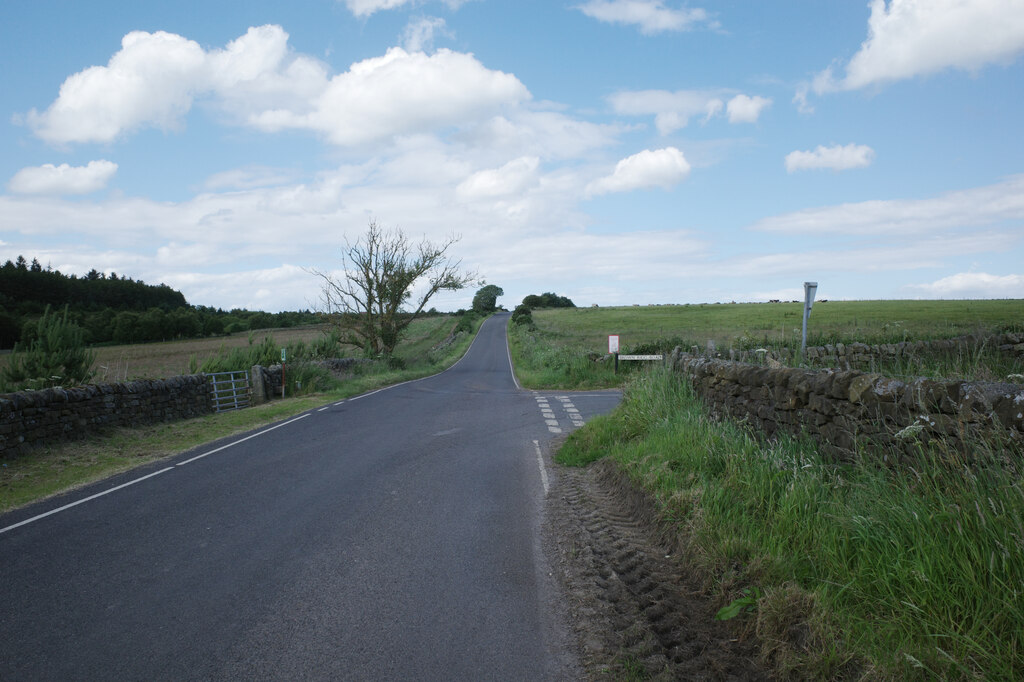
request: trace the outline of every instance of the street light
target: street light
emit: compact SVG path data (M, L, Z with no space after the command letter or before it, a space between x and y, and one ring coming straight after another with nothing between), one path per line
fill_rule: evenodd
M809 317L815 296L817 287L817 282L805 282L804 287L805 297L803 315L803 328L801 348L801 359L803 359L805 354L807 339L807 326Z

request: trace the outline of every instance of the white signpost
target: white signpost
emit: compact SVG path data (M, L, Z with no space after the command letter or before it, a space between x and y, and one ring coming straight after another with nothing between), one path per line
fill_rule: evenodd
M804 282L805 300L803 314L802 342L801 345L801 360L805 354L807 339L807 329L809 316L811 312L816 291L818 285L817 282Z
M282 400L286 397L285 393L286 393L285 369L286 363L286 348L282 348L281 351L282 373Z
M663 355L619 355L619 335L608 335L608 349L609 354L613 355L615 360L614 365L614 371L617 373L619 361L658 361L663 360Z

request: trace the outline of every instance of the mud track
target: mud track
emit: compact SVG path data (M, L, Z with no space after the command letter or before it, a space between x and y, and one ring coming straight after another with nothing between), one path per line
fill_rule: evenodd
M697 581L689 577L682 559L660 541L655 504L633 486L611 461L603 461L584 469L561 468L549 494L544 539L549 558L564 586L571 619L578 638L580 660L591 680L636 679L675 680L770 680L758 660L758 645L753 635L744 636L741 625L714 620L715 606L703 595Z

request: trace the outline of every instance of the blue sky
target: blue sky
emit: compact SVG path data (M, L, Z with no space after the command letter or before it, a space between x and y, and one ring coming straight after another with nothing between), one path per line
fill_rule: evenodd
M370 220L436 241L458 234L453 254L507 293L499 302L512 306L527 294L553 290L584 306L802 298L802 281L817 280L819 299L1024 297L1024 0L872 0L684 3L671 0L353 0L141 3L40 1L0 5L0 261L23 255L68 274L97 269L176 287L192 304L274 311L315 307L320 288L310 269L341 272L343 244L360 236ZM434 301L441 310L469 306L471 291L441 294Z

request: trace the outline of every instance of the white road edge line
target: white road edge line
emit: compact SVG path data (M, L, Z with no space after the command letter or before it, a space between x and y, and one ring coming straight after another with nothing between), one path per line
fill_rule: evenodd
M510 345L508 341L508 321L506 321L505 330L505 334L506 348L510 372L517 390L523 390L522 386L521 386L515 373L510 350Z
M545 496L547 496L549 492L549 480L541 449L538 440L533 440L537 457Z
M215 449L182 462L176 464L177 467L180 467L221 451L251 439L262 435L310 416L308 413L264 430L232 442Z
M63 506L1 529L0 534L19 527L36 521L71 508L132 485L166 472L171 471L174 467L168 467L163 469L125 483L115 487Z

